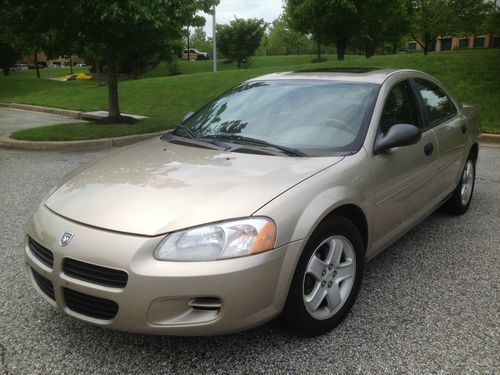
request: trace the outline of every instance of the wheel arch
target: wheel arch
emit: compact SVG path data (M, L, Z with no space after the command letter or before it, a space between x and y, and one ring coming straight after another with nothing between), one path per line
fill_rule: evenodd
M369 232L367 219L365 214L362 209L358 206L354 204L344 204L340 206L335 208L326 215L320 222L318 226L323 222L329 218L333 216L341 216L351 221L356 226L360 233L363 240L365 255L368 245L368 238Z
M469 154L471 154L473 157L475 162L477 161L479 152L479 148L478 143L474 143L471 148Z

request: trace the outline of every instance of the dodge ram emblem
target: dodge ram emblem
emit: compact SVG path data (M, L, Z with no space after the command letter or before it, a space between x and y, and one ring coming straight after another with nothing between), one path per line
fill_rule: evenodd
M63 233L59 241L60 245L63 247L69 244L74 236L73 233L68 232L64 232L66 233Z

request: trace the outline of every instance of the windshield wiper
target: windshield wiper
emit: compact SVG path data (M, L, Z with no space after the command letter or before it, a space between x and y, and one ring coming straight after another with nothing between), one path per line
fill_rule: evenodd
M170 139L167 139L168 141L181 144L188 144L196 146L203 147L203 144L209 144L217 147L209 147L213 149L228 151L230 148L228 145L214 139L204 139L196 137L196 134L189 128L183 125L179 124L175 129L179 128L185 132L188 137L180 136L169 132ZM176 137L173 140L172 137Z
M213 138L211 139L218 138L247 142L254 145L262 147L271 147L281 151L282 152L290 155L302 157L307 157L308 155L301 151L297 149L271 143L264 140L245 136L235 134L222 133L218 134L208 135L202 138Z
M196 139L196 136L194 132L189 128L181 124L180 124L178 125L177 125L176 129L180 129L184 131L191 139Z

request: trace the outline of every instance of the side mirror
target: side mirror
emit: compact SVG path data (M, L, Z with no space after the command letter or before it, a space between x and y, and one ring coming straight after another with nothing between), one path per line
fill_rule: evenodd
M385 135L380 133L377 138L374 147L374 153L379 154L389 150L390 149L397 147L407 146L415 144L419 142L421 138L421 130L414 125L406 124L394 124Z
M195 112L189 112L185 114L182 119L182 123L189 119L194 113Z

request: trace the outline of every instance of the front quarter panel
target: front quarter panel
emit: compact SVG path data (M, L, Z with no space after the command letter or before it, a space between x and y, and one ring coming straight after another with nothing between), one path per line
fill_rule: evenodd
M273 218L277 224L278 229L277 246L296 241L306 239L310 236L321 221L336 208L348 204L356 205L363 211L369 227L371 221L373 193L371 188L372 178L371 171L366 152L363 147L357 154L345 157L342 161L328 168L279 196L253 214L267 216ZM370 251L370 233L368 233L368 240L367 257Z

